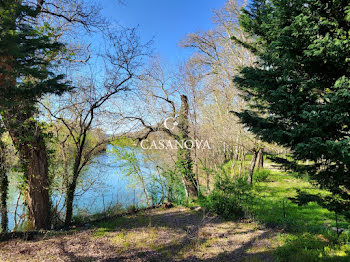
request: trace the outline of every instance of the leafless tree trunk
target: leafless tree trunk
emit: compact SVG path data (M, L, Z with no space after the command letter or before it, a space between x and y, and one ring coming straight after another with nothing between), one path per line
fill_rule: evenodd
M1 219L1 226L2 232L7 232L8 230L8 213L7 206L8 186L8 180L6 162L5 148L1 140L1 129L0 132L0 195L1 193L0 199Z
M242 148L240 156L240 162L239 175L240 177L245 174L245 163L246 153L244 149Z
M257 159L257 170L261 169L262 167L263 169L264 161L264 149L262 148L260 148L258 152Z
M251 163L250 165L249 174L250 184L253 184L253 176L255 167L258 154L258 151L254 151L252 155Z

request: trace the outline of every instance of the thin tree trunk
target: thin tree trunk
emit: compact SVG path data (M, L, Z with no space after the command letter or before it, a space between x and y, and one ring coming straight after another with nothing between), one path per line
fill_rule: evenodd
M194 141L198 140L197 139L197 121L196 106L196 96L194 92L194 106L193 110L194 122L193 128L194 132ZM197 146L194 146L193 151L194 149L194 160L195 168L196 184L199 185L199 169L197 155Z
M146 204L148 208L150 205L149 197L147 192L146 185L144 179L141 174L141 170L139 170L139 173L138 173L142 188L143 188L143 190L146 200Z
M76 182L78 182L74 179L73 179L66 191L66 200L65 207L66 205L65 220L65 226L69 226L71 222L73 214L73 206L74 196L76 188Z
M258 152L254 151L256 152L253 152L252 158L249 171L250 184L253 184L253 176L256 163Z
M82 141L80 145L79 149L75 158L73 169L73 175L72 179L70 183L68 181L67 185L68 183L66 194L66 201L65 205L66 209L65 220L65 226L69 226L71 222L73 214L73 205L75 192L79 175L82 156L83 146L84 148L85 143L86 135L83 135Z
M74 197L78 179L80 173L82 168L81 165L83 154L83 152L85 145L87 133L87 129L86 128L82 130L81 137L81 141L79 145L78 147L77 145L77 152L74 163L73 170L73 175L71 183L67 182L68 185L66 195L66 201L65 205L66 209L65 220L65 226L69 226L72 220L73 214L73 207ZM93 118L93 116L91 116L90 125Z
M246 154L247 154L244 150L243 148L242 153L241 160L240 173L240 177L242 174L245 175L245 164Z
M6 162L4 146L1 140L1 134L0 136L0 191L1 197L0 195L1 221L1 226L2 232L7 232L8 230L8 213L7 206L8 186L8 178L7 173Z
M236 145L236 149L235 147L233 158L232 161L232 177L235 177L235 169L236 161L238 157L237 146Z
M204 170L206 174L206 190L208 194L210 191L210 173L208 172L207 165L207 158L203 159L205 160L204 165Z
M243 173L245 176L246 166L245 160L246 158L246 154L248 153L244 152L243 155L242 162L243 160L243 167L242 165L243 169Z
M184 176L182 176L182 180L184 187L185 192L186 202L188 204L189 193L185 182Z
M243 176L242 175L243 160L243 152L242 150L239 154L239 157L238 158L240 162L239 171L239 177Z
M71 183L69 183L66 193L66 201L65 205L66 209L65 220L65 226L69 226L72 220L73 212L73 205L75 192L78 178L79 174L79 171L78 171L80 163L81 156L78 155L76 158L74 167L73 171L73 175Z
M261 148L260 148L258 152L257 158L257 162L256 167L257 165L257 170L261 169L262 167L263 169L264 161L264 157L263 150L265 149Z
M210 175L208 171L206 171L206 179L207 189L207 193L211 192L210 191Z

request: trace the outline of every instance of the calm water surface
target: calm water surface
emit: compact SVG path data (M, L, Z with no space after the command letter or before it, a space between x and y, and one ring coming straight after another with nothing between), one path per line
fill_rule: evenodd
M131 205L135 205L139 207L145 206L145 198L142 192L140 185L136 184L132 177L128 177L124 174L123 169L116 160L116 156L110 152L112 145L107 145L107 151L95 158L93 162L84 173L84 185L77 189L76 195L74 202L74 214L92 214L104 211L105 210L118 204L123 207L127 207ZM18 192L15 185L11 182L10 187L8 206L9 204L9 230L13 229L14 225L14 211L17 200ZM147 173L152 172L152 167L148 166L147 167L141 166L147 177ZM55 205L60 198L54 195L52 197L52 201ZM65 199L60 199L60 207L62 207ZM23 205L21 203L18 212L21 213ZM142 158L142 154L140 152L140 158Z

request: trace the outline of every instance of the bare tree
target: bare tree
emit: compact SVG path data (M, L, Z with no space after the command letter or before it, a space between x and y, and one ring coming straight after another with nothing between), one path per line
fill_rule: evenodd
M172 68L167 68L166 64L161 62L159 57L154 57L150 62L149 66L140 77L140 94L141 109L136 111L133 115L124 115L123 118L139 123L140 132L135 132L130 136L140 142L147 140L151 134L157 133L160 137L152 137L161 141L163 135L168 139L172 139L180 144L183 144L190 139L189 106L187 96L182 93L184 90L179 85L178 72ZM193 171L193 161L190 149L183 146L178 146L175 148L163 148L168 157L163 158L173 159L175 163L172 163L176 168L184 183L187 195L193 197L197 197L199 189L198 182ZM170 128L164 124L165 120L170 124L177 123Z
M207 31L188 34L184 40L179 44L186 48L190 48L195 51L187 63L187 68L193 71L195 69L202 83L202 87L197 87L197 94L195 95L204 97L198 101L201 118L201 126L198 131L201 136L211 140L215 147L212 148L212 152L208 152L211 156L211 162L215 159L217 164L233 159L233 172L234 172L236 159L243 155L238 152L247 151L254 155L262 147L260 142L255 138L238 122L238 118L230 112L239 112L246 106L241 94L234 85L232 80L238 73L239 68L244 65L254 65L255 58L247 49L237 45L232 39L240 39L245 42L249 41L238 23L238 17L240 13L240 7L237 2L233 0L229 0L223 8L213 11L213 16L214 28ZM255 167L256 156L253 157L254 163L251 163L250 173L252 173ZM241 166L240 173L241 172L245 166ZM207 161L200 161L206 164Z
M110 139L104 139L91 148L87 147L87 137L90 131L107 119L103 117L109 109L111 100L115 99L118 94L122 95L131 90L133 81L137 78L138 71L142 64L142 58L146 55L149 43L142 45L136 33L135 29L122 29L118 34L108 33L109 40L108 51L103 57L103 62L105 66L105 71L103 75L103 81L97 81L92 78L85 81L80 81L76 90L65 97L60 105L54 110L43 104L44 108L48 110L51 117L61 122L68 131L69 138L73 140L75 146L73 154L75 156L72 168L72 172L68 177L65 199L65 224L69 225L72 219L74 195L76 190L78 179L84 169L91 161L93 157L102 145L110 142Z

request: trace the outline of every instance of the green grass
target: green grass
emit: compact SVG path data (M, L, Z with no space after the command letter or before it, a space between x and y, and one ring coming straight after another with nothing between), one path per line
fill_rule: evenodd
M251 154L247 154L245 158L244 164L244 168L241 169L241 172L245 171L246 175L247 174L251 163L252 156ZM232 170L233 160L230 160L223 165L223 169L229 174L233 173L232 172ZM239 174L239 170L241 165L241 161L236 159L234 168L235 172L235 175L238 176ZM264 158L264 165L273 165L275 164L265 157Z
M290 262L299 261L307 262L326 261L336 261L343 262L350 261L350 246L346 244L340 244L332 243L321 235L317 235L309 233L303 233L305 234L283 236L282 243L283 241L283 245L279 247L276 251L277 261L286 261Z
M264 181L255 182L252 189L253 193L251 199L246 199L244 205L249 216L255 221L268 227L282 231L279 238L279 246L275 252L277 261L350 261L350 223L343 217L338 214L338 227L345 230L342 234L338 237L334 229L336 226L335 213L328 210L313 202L303 206L299 206L288 199L297 195L297 190L301 190L311 194L319 194L323 196L330 194L328 191L322 190L308 182L308 176L294 173L284 173L280 171L267 170L271 172ZM227 174L232 174L232 161L228 161L223 167ZM246 174L250 164L249 155L245 162L245 168ZM237 177L240 164L240 161L236 161L235 172ZM265 160L265 164L269 166L274 164L269 160Z
M335 216L334 212L329 211L315 203L310 203L304 206L299 206L287 198L291 197L295 197L298 189L305 190L310 193L326 195L328 192L320 189L306 181L295 177L295 175L272 171L266 182L260 182L255 184L253 188L254 195L253 200L247 201L248 210L254 220L269 227L277 228L281 229L280 246L276 252L278 261L350 261L349 233L345 232L338 238L336 233L330 228L336 226ZM350 224L343 216L338 216L338 227L345 229L350 229Z
M126 229L141 226L147 226L149 223L149 216L145 215L143 211L141 211L136 214L132 215L126 215L104 220L92 224L97 228L98 228L97 234L104 235L102 232L105 232L114 231L118 229Z
M270 171L270 174L265 182L255 182L253 190L255 198L247 200L248 209L254 219L268 226L282 228L288 232L297 233L310 232L324 234L329 232L331 227L335 227L336 225L334 212L331 212L315 203L310 203L305 206L298 206L287 198L295 197L298 189L314 194L326 195L330 193L320 189L308 182L308 176L294 173L284 173L277 171ZM342 216L338 216L338 227L345 229L350 229L350 225ZM223 169L229 174L232 174L232 160L223 165ZM245 163L245 170L247 174L250 163L249 155L248 154ZM237 177L239 171L240 161L236 161L235 168L235 173ZM265 158L264 165L274 165L270 160Z
M331 212L315 203L310 203L304 206L299 206L287 198L295 197L298 189L305 190L310 193L316 194L318 193L324 195L329 194L327 191L321 190L304 180L298 179L291 175L277 172L272 172L266 182L255 183L254 190L255 195L253 203L250 206L252 214L254 215L255 219L271 226L283 227L285 229L289 232L297 232L301 233L305 232L324 233L329 230L329 227L335 227L336 225L334 212ZM339 227L348 229L350 225L343 217L338 216L338 223Z

